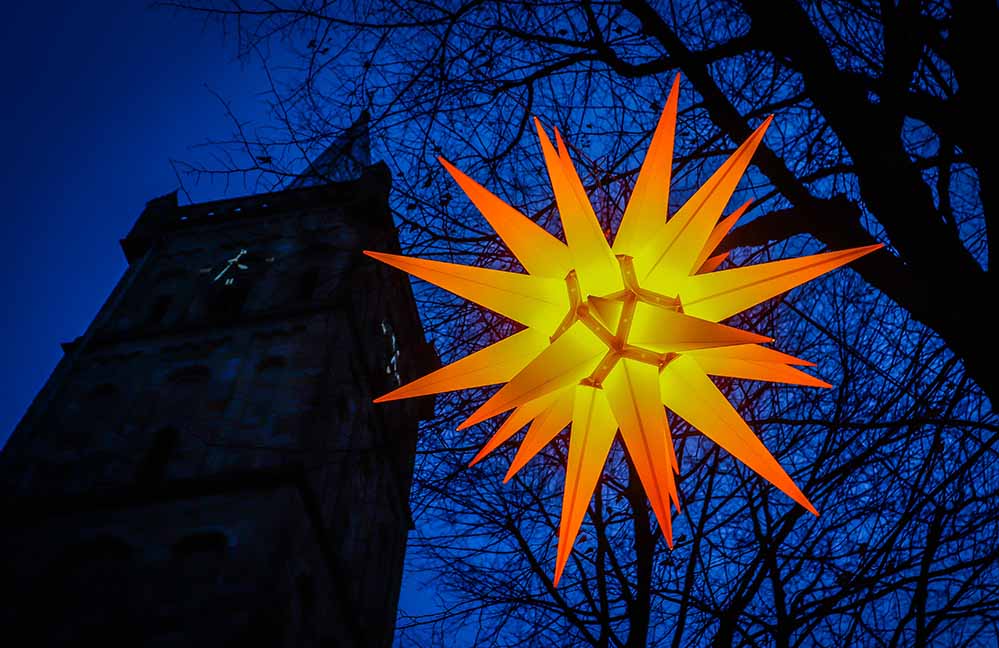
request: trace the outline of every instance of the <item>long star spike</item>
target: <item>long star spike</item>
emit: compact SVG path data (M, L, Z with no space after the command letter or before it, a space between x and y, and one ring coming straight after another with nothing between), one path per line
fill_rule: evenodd
M504 483L508 482L520 469L542 449L550 443L554 437L568 425L572 419L575 393L585 387L578 385L562 392L557 401L541 414L532 422L504 479Z
M702 433L814 514L819 515L816 510L780 465L719 390L704 373L693 359L681 356L666 367L660 376L662 403Z
M613 246L614 253L636 256L642 251L651 237L665 225L667 215L679 91L680 75L677 74L657 126L620 224Z
M668 544L672 547L670 500L678 501L673 475L668 426L659 395L658 367L624 358L615 370L605 380L603 384L610 405L621 431L622 438L650 501Z
M451 175L530 275L563 279L572 267L569 249L566 245L519 211L490 192L442 157L437 158Z
M659 352L681 352L700 348L750 344L772 341L772 338L755 334L751 332L645 304L638 304L629 335L629 343L640 345L654 345Z
M364 251L366 255L398 268L520 323L543 330L555 329L569 307L564 281L496 270L383 253Z
M649 244L635 259L644 285L648 285L650 289L660 291L670 286L674 286L697 269L696 261L750 161L772 119L772 115L741 145L711 177L677 212L655 236Z
M815 387L830 388L830 384L806 373L781 363L756 362L732 358L714 357L697 357L696 351L685 355L694 359L703 372L710 375Z
M843 265L883 247L879 244L797 258L780 260L751 266L739 267L707 274L696 275L688 278L682 291L683 304L685 312L697 317L716 322L747 309Z
M557 586L571 551L616 433L617 424L602 390L582 386L577 392L574 401L565 486L564 490L555 570L553 583Z
M457 428L461 430L539 397L576 383L590 374L606 351L599 339L581 322L577 321L562 335L536 357Z
M694 267L701 268L700 272L705 272L703 266L713 252L739 219L747 210L754 200L750 199L717 224L712 231L707 240L701 252L694 263Z
M613 292L621 289L617 262L594 214L589 200L582 200L574 185L581 184L578 179L571 179L576 173L570 159L560 159L536 117L535 123L555 197L566 240L572 255L572 260L584 294L604 294Z
M713 272L729 257L729 252L724 252L706 259L697 271L696 274L701 274Z
M715 349L699 349L688 354L696 358L712 358L725 359L730 358L753 362L776 363L814 367L815 363L766 347L753 344L749 345L733 346Z
M577 197L579 204L584 207L584 212L595 222L599 222L593 209L590 201L586 193L585 188L572 160L568 148L565 144L557 127L554 128L556 152L557 156L563 167L565 175Z
M557 391L530 401L516 408L498 429L491 439L485 444L469 464L469 467L473 466L502 444L508 440L518 431L549 408L561 394Z
M501 340L375 399L375 403L390 401L506 382L520 371L532 358L550 344L548 336L534 329L528 328Z

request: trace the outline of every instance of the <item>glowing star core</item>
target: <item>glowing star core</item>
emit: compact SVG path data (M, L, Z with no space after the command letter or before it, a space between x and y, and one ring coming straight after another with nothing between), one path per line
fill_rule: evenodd
M672 546L671 505L680 508L674 475L680 473L665 410L670 410L814 514L812 505L708 376L719 376L821 387L830 386L793 366L813 364L761 345L773 340L719 322L877 249L876 245L717 271L728 255L712 253L751 203L746 203L722 219L722 214L772 118L768 118L678 211L666 219L679 84L676 78L612 244L608 243L558 130L554 147L537 120L538 134L566 240L561 241L444 160L440 160L525 269L523 274L367 251L368 255L521 323L525 329L376 399L380 402L502 383L502 387L457 428L461 430L505 412L511 412L470 464L474 464L528 426L505 480L509 479L569 425L569 447L554 582L559 582L614 439L621 438L644 488L668 544Z

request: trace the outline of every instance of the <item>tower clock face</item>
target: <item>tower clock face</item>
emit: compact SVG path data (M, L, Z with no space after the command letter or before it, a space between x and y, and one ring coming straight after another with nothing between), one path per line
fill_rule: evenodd
M214 287L232 287L244 282L258 271L264 263L272 261L272 258L264 259L259 255L249 251L243 247L233 255L224 259L209 267L201 268L200 273L205 276Z
M236 251L224 252L215 264L200 269L206 293L204 298L206 313L217 321L227 321L241 314L252 290L253 283L263 275L267 265L274 259L241 247Z
M250 267L249 259L247 258L248 252L246 249L240 249L236 255L212 267L210 272L212 283L227 286L231 286L235 284L238 275L249 271Z

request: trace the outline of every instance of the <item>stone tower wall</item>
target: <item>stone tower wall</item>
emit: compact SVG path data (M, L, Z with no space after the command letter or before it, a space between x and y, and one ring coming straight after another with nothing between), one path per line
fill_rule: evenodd
M123 244L130 267L89 329L73 343L0 456L0 479L11 530L0 539L4 559L3 586L18 604L0 611L0 622L29 632L44 617L43 645L113 628L123 641L164 645L211 644L385 646L390 645L409 518L408 501L417 421L432 411L432 401L372 405L371 398L434 367L434 353L425 343L407 280L361 255L361 248L392 249L398 246L387 204L389 177L384 165L375 165L355 181L185 207L166 198L151 202ZM241 270L230 266L231 286L215 278L242 249Z

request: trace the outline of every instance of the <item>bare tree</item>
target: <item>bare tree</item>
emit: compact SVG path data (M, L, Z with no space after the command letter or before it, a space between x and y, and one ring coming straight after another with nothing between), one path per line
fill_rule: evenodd
M657 4L642 0L521 2L475 0L466 2L270 0L171 3L220 22L245 56L260 57L274 70L273 107L280 130L260 136L236 133L234 156L221 166L189 172L246 172L259 182L279 184L361 108L371 111L373 135L395 178L394 201L405 248L413 254L502 268L513 262L433 158L440 154L553 231L558 227L528 118L534 114L565 133L604 224L613 230L673 76L683 73L673 208L768 114L778 115L742 192L757 199L754 214L728 238L736 261L883 242L890 246L835 276L746 315L746 327L778 337L784 349L815 361L835 389L825 393L727 381L723 387L823 513L817 520L804 516L729 458L678 423L683 508L672 553L661 542L624 453L613 454L566 577L556 591L549 580L564 448L557 443L505 487L500 459L463 467L488 430L469 436L450 432L483 394L454 394L440 399L441 420L423 435L415 498L420 528L412 564L437 578L445 605L429 618L403 619L400 642L436 644L471 632L477 645L800 645L990 645L996 641L997 525L995 461L998 344L989 331L997 212L996 130L988 122L989 68L979 62L982 47L999 27L995 3L751 0ZM509 324L420 284L422 312L446 361L508 331Z

